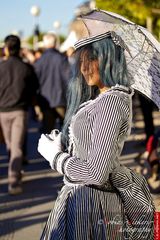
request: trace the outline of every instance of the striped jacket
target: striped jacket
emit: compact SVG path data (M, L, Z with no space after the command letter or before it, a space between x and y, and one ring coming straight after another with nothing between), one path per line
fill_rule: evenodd
M78 185L87 185L100 188L104 188L115 187L123 201L126 214L131 223L128 226L133 233L133 239L139 239L144 232L138 230L140 229L138 228L149 229L145 239L153 239L153 224L154 206L151 195L149 191L147 183L144 177L125 167L120 165L119 157L123 148L124 143L130 133L131 128L132 108L132 100L133 90L120 85L116 85L106 92L101 94L96 98L80 105L78 112L72 117L69 133L70 146L67 153L60 152L55 156L53 168L63 174L64 174L64 183L71 186Z
M70 144L68 153L60 152L55 160L55 168L58 167L58 171L65 175L65 183L70 183L103 185L108 179L111 172L120 165L119 158L125 141L130 132L131 126L131 99L133 94L132 90L128 95L128 88L122 87L117 85L106 92L99 95L96 99L83 103L79 108L78 112L73 116L69 130L69 136Z

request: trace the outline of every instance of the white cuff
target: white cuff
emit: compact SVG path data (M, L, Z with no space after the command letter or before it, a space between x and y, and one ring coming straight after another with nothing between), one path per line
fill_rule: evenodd
M66 160L70 158L70 155L67 153L62 152L58 152L55 157L53 161L53 165L52 168L59 172L59 173L64 174L64 164L66 161Z
M64 174L63 166L65 161L70 157L70 155L66 153L64 153L58 157L56 167L58 172L61 172L59 173Z

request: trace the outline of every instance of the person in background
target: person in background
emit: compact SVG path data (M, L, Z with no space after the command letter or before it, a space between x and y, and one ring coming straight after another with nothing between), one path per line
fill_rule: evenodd
M132 102L133 90L131 86L132 82L128 75L124 51L126 51L125 44L121 38L112 38L111 33L107 33L81 40L75 44L76 49L73 76L70 85L68 99L68 104L63 131L59 133L56 129L48 135L42 134L38 144L38 150L43 157L49 162L51 168L64 175L64 185L56 201L54 208L51 212L40 239L42 240L61 239L65 240L68 239L78 240L89 239L115 239L119 240L126 239L153 239L153 228L154 204L145 179L142 175L138 175L132 170L122 165L119 159L125 142L131 130L132 110Z
M21 52L21 55L25 63L26 62L27 62L31 64L35 64L33 63L36 62L41 56L43 52L43 49L41 48L35 49L37 50L32 50L25 48L23 48Z
M74 65L75 62L74 55L75 50L74 47L70 47L66 50L66 54L68 58L68 60L72 67L73 64Z
M36 49L36 50L25 48L21 48L20 55L23 61L26 63L33 65L35 61L37 61L40 57L42 53L42 49ZM28 122L31 119L35 121L41 122L42 120L42 113L40 107L37 102L37 104L33 106L31 106L29 107ZM24 159L23 157L22 165L26 166L29 162L27 156L28 155L27 148L28 135L26 131L26 133L24 139L23 153Z
M9 35L4 39L5 45L4 50L5 56L5 60L0 63L0 124L2 128L3 133L6 145L9 155L8 178L8 192L11 194L16 194L21 193L23 189L22 186L21 172L23 156L24 137L26 133L27 123L27 117L28 109L31 104L35 104L35 100L36 92L38 88L38 80L32 66L27 64L23 62L20 56L20 47L21 43L19 37L14 35Z
M138 165L138 166L136 169L136 171L142 174L146 179L148 183L151 193L155 194L159 194L160 192L160 130L154 133L156 134L151 135L148 140L146 146L145 151L139 154L136 158L135 160L137 161Z
M141 173L146 179L148 183L151 193L155 194L160 193L160 157L158 153L159 144L160 140L160 130L156 131L155 129L153 118L153 112L156 107L153 102L138 92L138 96L143 117L144 123L144 129L146 137L145 140L145 149L144 151L139 153L137 157L135 159L138 164L137 168L136 166L136 171Z
M44 51L41 56L34 64L35 69L37 76L39 80L39 104L43 115L41 132L49 133L55 126L56 122L59 121L58 129L62 127L63 121L65 115L66 107L66 91L68 83L70 76L70 66L67 57L61 53L56 49L56 44L57 38L55 34L51 33L47 33L43 38L44 46Z
M35 59L36 62L42 55L43 53L43 48L39 48L37 49L36 49L34 53Z
M23 61L32 65L35 61L35 51L30 49L24 48L22 50L21 48L21 53L20 53L23 60Z
M138 95L140 103L141 110L143 115L144 125L145 134L146 134L145 144L147 144L148 141L151 136L154 135L155 131L154 123L153 118L154 103L150 100L141 94L139 92Z
M43 49L41 48L35 49L37 50L31 50L26 48L22 48L24 49L21 49L21 56L24 62L31 64L33 67L33 65L41 56L43 52ZM30 114L32 119L38 121L42 121L43 118L42 113L37 101L37 104L35 106L31 106L30 109Z

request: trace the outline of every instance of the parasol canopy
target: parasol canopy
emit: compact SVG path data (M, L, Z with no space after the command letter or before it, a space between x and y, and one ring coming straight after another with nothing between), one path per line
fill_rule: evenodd
M75 44L76 49L81 46L90 42L90 39L95 37L100 36L99 40L103 34L110 32L112 38L119 37L123 40L125 48L125 53L129 76L131 78L134 80L133 88L146 96L154 102L160 110L160 44L152 34L145 28L130 21L122 16L115 13L110 12L96 9L86 14L81 16L80 18L84 23L87 30L86 36Z

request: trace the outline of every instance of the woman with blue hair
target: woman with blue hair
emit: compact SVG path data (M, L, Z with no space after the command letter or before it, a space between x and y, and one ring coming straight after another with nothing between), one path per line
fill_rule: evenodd
M50 164L51 168L64 175L64 185L49 216L48 220L41 236L41 240L61 239L64 240L83 240L130 239L153 239L153 221L154 207L150 193L145 179L126 167L121 165L119 159L125 141L129 134L131 129L132 107L132 99L133 91L131 87L132 81L128 75L124 51L127 51L124 43L121 39L114 36L112 32L107 33L81 40L75 44L75 65L73 71L73 76L70 83L68 97L68 108L62 133L59 133L55 130L49 135L42 134L38 146L38 150L41 154Z

